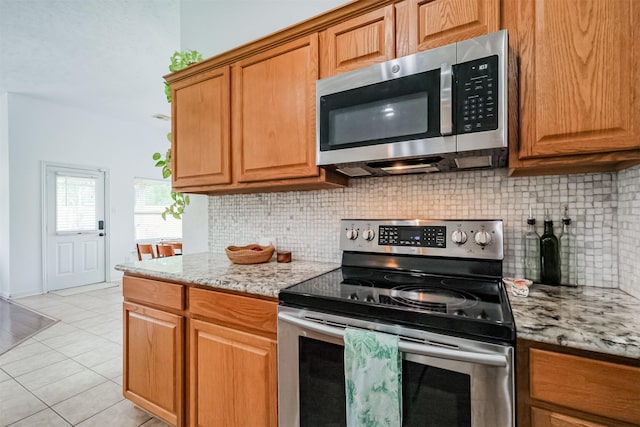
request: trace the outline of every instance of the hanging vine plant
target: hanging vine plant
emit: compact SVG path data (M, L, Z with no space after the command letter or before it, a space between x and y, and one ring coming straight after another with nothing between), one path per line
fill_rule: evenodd
M169 71L174 72L180 70L194 63L202 61L202 56L199 52L191 50L176 52L171 56L170 60ZM165 208L165 210L161 215L165 221L168 214L177 219L181 219L183 213L186 206L190 204L190 197L180 192L172 192L171 196L173 203ZM172 175L171 162L171 145L164 154L157 152L153 154L153 160L156 161L155 166L161 168L162 178L167 179ZM164 89L167 100L171 104L171 89L169 83L164 81ZM171 132L168 132L167 137L170 145L171 143Z

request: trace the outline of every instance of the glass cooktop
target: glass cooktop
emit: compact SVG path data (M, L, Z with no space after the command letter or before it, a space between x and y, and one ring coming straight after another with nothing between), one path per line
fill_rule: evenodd
M382 322L395 323L436 332L488 341L512 343L516 338L513 320L504 287L500 279L471 278L436 275L381 269L344 266L338 269L280 291L280 301L286 305L295 305L332 313L344 314Z

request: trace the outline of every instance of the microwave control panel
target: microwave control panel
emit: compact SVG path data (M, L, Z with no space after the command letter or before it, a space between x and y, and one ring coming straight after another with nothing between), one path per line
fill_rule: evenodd
M476 60L454 65L454 73L456 80L456 103L457 107L456 118L457 134L494 130L498 128L498 106L497 99L499 91L498 84L498 56L494 55Z

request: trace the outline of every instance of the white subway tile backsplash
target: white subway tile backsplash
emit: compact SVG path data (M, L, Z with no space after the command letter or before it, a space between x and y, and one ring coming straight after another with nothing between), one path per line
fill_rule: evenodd
M640 231L638 216L640 212L639 183L640 167L625 172L534 177L508 177L506 169L425 175L409 175L380 178L352 179L348 188L315 191L219 196L211 196L209 202L210 239L209 246L212 252L223 252L227 245L253 243L266 236L274 236L279 248L292 251L294 259L340 262L340 254L338 246L339 220L343 218L496 218L504 220L505 236L504 275L523 276L522 239L530 205L538 221L538 232L542 234L544 211L548 208L554 222L556 236L561 232L561 218L564 206L568 206L575 240L573 271L577 284L613 288L618 287L620 269L625 277L625 290L634 288L640 290L637 279L640 268L633 263L640 251L632 244L638 242ZM623 228L618 243L618 224Z

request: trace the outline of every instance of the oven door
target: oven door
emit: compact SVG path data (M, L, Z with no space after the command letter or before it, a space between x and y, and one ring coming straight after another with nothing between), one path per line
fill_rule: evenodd
M322 165L416 157L455 152L456 142L453 132L452 111L453 93L452 89L453 81L452 67L456 60L456 45L449 45L317 81L316 85L317 143L317 164Z
M403 426L474 427L515 426L513 359L513 348L382 324L288 307L280 306L278 316L278 378L279 426L346 426L345 387L343 353L343 335L345 327L364 328L400 336L399 348L402 353L402 400Z

